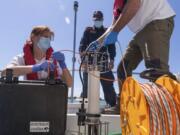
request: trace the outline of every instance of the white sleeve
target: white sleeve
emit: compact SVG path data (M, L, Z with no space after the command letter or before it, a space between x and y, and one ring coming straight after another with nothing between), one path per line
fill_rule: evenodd
M25 65L23 54L18 54L20 55L15 56L12 60L6 67L6 68L14 66L20 66Z

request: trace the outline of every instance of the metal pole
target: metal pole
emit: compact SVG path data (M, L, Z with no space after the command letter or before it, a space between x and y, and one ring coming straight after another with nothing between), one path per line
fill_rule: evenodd
M73 102L74 90L74 83L75 69L75 64L76 60L75 56L76 46L76 31L77 17L78 6L78 2L76 1L74 1L74 14L75 12L74 17L74 32L73 47L73 51L72 66L72 74L73 82L71 92L71 102Z

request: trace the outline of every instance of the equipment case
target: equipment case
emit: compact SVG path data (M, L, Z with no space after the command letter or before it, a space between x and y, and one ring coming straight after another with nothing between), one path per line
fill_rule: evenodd
M10 84L6 83L0 83L0 135L65 135L66 123L67 101L67 97L68 91L66 85L62 83L53 85L49 85L44 83L14 83Z

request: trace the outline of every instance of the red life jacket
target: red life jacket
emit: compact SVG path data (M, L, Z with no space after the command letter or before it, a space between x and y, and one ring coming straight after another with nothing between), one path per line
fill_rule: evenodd
M115 19L119 19L118 18L122 12L124 7L127 2L127 0L116 0L114 1L113 14Z
M23 48L24 56L25 65L32 65L36 64L33 54L33 46L31 41L27 41ZM38 80L38 76L37 73L32 73L25 75L27 76L27 80ZM50 47L46 52L46 60L49 60L53 51L52 47L51 49ZM57 71L58 70L53 71L55 72L55 78L58 76ZM54 59L53 63L56 65L57 65L57 63Z

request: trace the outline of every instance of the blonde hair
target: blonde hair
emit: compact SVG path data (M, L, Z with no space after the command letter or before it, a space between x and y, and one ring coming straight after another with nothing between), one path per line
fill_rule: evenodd
M43 34L44 32L48 32L51 33L52 36L54 36L54 32L52 31L51 30L48 26L42 25L38 26L36 26L32 29L31 33L31 37L34 36L39 36Z

